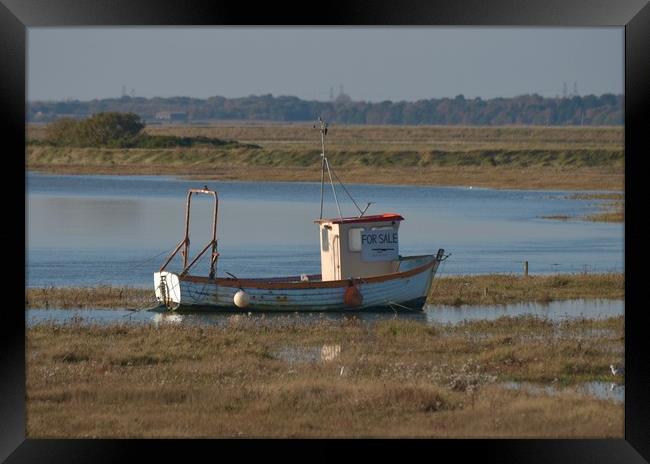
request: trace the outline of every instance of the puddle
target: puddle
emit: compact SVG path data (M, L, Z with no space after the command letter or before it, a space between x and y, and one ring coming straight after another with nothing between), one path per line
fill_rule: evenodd
M94 324L135 323L178 323L198 325L232 325L243 319L252 318L263 321L267 324L280 326L290 324L310 324L330 320L336 321L355 320L367 323L396 319L417 321L431 324L442 323L458 324L464 321L481 320L492 320L506 316L514 317L530 315L554 321L583 318L590 319L624 316L624 300L568 300L552 302L548 304L528 303L488 306L462 306L458 307L425 305L423 312L406 312L394 313L393 311L379 312L286 313L219 313L187 313L179 314L150 311L136 311L113 309L26 309L26 321L28 325L46 322Z
M151 321L156 327L163 324L179 324L183 322L183 316L179 314L156 313L151 319Z
M555 321L580 318L593 319L599 319L624 315L624 300L586 299L576 299L572 300L554 301L547 304L535 303L523 303L503 305L471 305L457 307L437 305L425 305L424 312L428 322L457 323L474 320L493 320L505 316L520 316L531 315Z
M609 382L595 381L577 384L573 386L557 387L554 385L547 385L528 382L504 382L499 384L508 389L525 391L529 393L536 394L556 395L569 392L576 393L601 399L614 401L620 403L624 403L625 386Z
M319 347L284 347L274 353L275 357L291 364L302 363L311 363L328 362L332 361L340 356L341 349L341 345L323 345Z

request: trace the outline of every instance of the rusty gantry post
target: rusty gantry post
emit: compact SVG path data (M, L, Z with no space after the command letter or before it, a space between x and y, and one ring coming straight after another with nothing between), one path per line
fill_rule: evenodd
M214 278L217 259L219 255L217 251L217 234L218 202L218 197L216 191L211 190L206 187L202 189L189 189L186 202L185 229L185 234L183 238L161 268L160 271L163 271L180 249L183 257L183 270L180 275L186 275L191 268L210 247L211 249L211 256L209 278ZM214 206L212 230L212 237L210 241L188 265L190 239L189 232L191 201L192 194L208 194L213 196L214 200Z

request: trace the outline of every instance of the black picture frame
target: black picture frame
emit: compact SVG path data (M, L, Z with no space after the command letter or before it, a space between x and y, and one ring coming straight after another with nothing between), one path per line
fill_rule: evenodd
M409 455L442 458L449 451L454 460L463 459L471 453L481 454L479 458L504 462L647 462L650 458L650 367L645 333L649 328L647 311L641 299L645 229L642 207L643 157L650 154L648 122L644 117L649 108L650 80L650 6L646 0L492 0L420 1L408 3L361 1L283 6L270 2L253 6L245 2L141 0L0 0L0 111L4 118L5 140L11 142L3 155L16 163L3 185L6 202L15 205L16 187L22 179L12 171L24 170L24 160L15 155L25 151L25 128L26 28L40 26L175 25L260 25L274 23L280 25L369 25L568 26L623 26L625 30L625 283L625 356L626 370L625 415L625 438L616 440L519 440L408 440ZM185 457L206 453L216 459L225 459L228 451L237 453L237 457L287 446L287 442L263 440L251 447L247 440L228 442L208 440L42 440L25 438L25 315L13 304L5 302L1 324L0 355L0 416L2 423L0 439L0 459L9 462L114 462L134 459L133 451L168 457L180 446ZM345 447L353 450L383 454L393 441L346 441ZM340 451L319 441L307 440L297 444L309 443L318 449L317 459L341 459ZM4 242L19 255L12 263L21 262L19 244L25 240L24 232L13 221L14 227L4 226L16 235ZM7 264L4 283L6 292L20 287L21 276ZM276 457L284 459L293 457L284 453ZM295 16L286 16L290 9ZM311 460L312 454L301 457Z

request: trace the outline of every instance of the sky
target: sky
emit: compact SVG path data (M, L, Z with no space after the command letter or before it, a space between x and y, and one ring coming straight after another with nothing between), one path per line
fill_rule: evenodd
M264 94L291 95L310 100L328 100L332 91L336 97L341 89L354 100L376 101L389 100L398 101L450 97L462 94L467 98L509 97L535 93L548 97L562 96L565 82L569 95L576 89L579 95L611 93L622 94L624 87L624 29L620 27L579 28L463 27L324 27L302 28L274 27L94 27L28 28L27 47L27 101L108 98L125 94L143 97L185 96L203 98L217 95L232 98Z

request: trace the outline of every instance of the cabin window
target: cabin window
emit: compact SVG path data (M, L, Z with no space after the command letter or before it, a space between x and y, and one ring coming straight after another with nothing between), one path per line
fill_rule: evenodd
M361 237L361 232L364 228L351 228L348 232L348 250L351 252L360 252L362 248Z
M322 228L321 229L321 243L322 251L325 252L329 251L329 242L328 231L329 230L324 227Z

